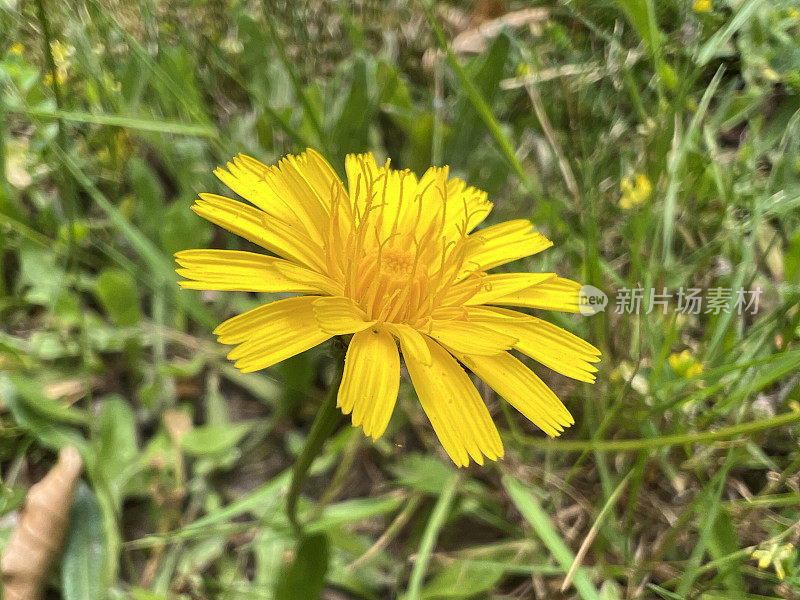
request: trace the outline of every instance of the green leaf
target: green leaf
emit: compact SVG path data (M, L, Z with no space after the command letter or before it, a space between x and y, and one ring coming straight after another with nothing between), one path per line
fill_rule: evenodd
M425 586L420 597L424 599L436 599L469 598L493 588L503 575L505 569L499 563L485 563L477 561L459 561L447 567Z
M467 158L486 135L485 126L478 111L472 104L468 97L464 96L460 100L454 112L458 117L453 126L452 135L448 138L446 148L446 156L449 163L456 164L465 164ZM477 89L485 100L491 104L499 88L500 81L504 73L504 66L508 58L510 49L510 38L504 34L500 34L495 40L486 55L475 59L465 70Z
M42 248L28 244L24 244L19 251L20 268L19 273L19 286L24 292L25 300L31 303L47 306L55 304L65 284L64 273L56 263L55 256L51 249Z
M288 547L291 543L285 535L278 534L268 529L262 529L253 541L253 552L255 564L255 572L254 583L268 596L272 595L281 570L283 558Z
M621 9L630 22L640 38L648 44L651 48L655 47L659 44L659 40L654 37L650 27L650 13L654 8L651 2L642 0L616 0L616 3Z
M88 486L82 483L78 488L70 520L70 526L61 566L62 593L65 600L95 600L105 597L107 584L104 580L103 573L106 551L105 540L102 528L101 513L93 493Z
M95 286L95 293L112 322L119 327L127 327L135 325L141 320L141 316L139 288L131 275L126 271L115 268L105 269L98 277Z
M135 415L129 403L120 396L113 395L106 398L103 402L100 418L99 437L99 446L96 452L97 469L109 487L115 506L119 507L123 496L123 489L126 483L133 474L130 469L136 458L138 452Z
M791 240L784 258L785 268L785 277L787 282L800 283L800 232L798 232Z
M332 132L331 139L336 140L340 155L352 152L360 152L365 148L369 147L369 134L372 118L377 108L377 92L375 82L375 71L374 64L366 58L360 55L356 55L352 62L341 65L350 73L350 82L349 91L342 102L337 103L340 107L338 113ZM339 94L344 94L342 89Z
M236 446L251 429L250 423L235 423L220 425L206 425L195 428L188 432L182 441L182 447L187 454L198 456L206 456L220 454L227 451Z
M283 569L277 583L275 596L276 600L319 600L323 587L329 559L329 546L327 536L321 533L303 537L299 542L295 558L288 564Z
M763 0L751 0L741 4L735 16L728 22L726 26L717 31L701 48L698 54L696 61L698 66L702 66L709 62L716 54L720 47L726 43L734 34L750 20L755 10L759 7Z
M88 419L83 413L60 402L45 394L36 382L17 374L8 374L5 381L0 386L10 385L14 390L8 390L8 394L14 396L10 400L25 404L31 411L50 421L77 424L88 424ZM6 393L0 395L5 400Z
M177 252L188 248L205 246L210 240L212 233L211 228L202 221L198 220L196 215L189 209L190 203L182 200L177 200L164 212L162 208L163 220L160 230L160 242L165 254L172 255Z
M141 158L133 157L128 165L129 175L133 189L136 220L145 231L152 237L160 228L159 220L153 219L156 210L163 210L163 192L160 182L151 168Z
M715 519L708 544L709 552L714 559L721 559L738 551L740 546L735 527L728 510L721 506ZM738 564L732 564L724 574L723 581L727 588L740 593L744 591L744 581Z
M394 475L399 485L416 489L425 493L439 496L441 492L442 481L448 480L455 471L453 467L439 459L432 456L416 453L411 453L402 457L398 463L391 468Z

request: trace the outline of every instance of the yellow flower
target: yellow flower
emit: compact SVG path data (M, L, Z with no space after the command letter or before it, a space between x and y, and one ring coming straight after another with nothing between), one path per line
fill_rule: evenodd
M784 566L784 563L791 559L794 549L793 544L789 543L781 545L777 543L773 543L766 548L753 551L752 558L758 560L758 568L763 570L767 569L772 565L779 579L783 580L786 574Z
M634 181L627 177L622 180L620 186L621 198L618 204L623 210L629 210L640 205L649 198L652 192L652 185L648 177L644 173L640 173L635 176Z
M9 54L20 56L24 53L24 47L22 43L17 42L11 45L8 50Z
M68 69L71 64L70 58L74 51L74 47L65 45L56 40L50 44L51 52L56 69L56 76L59 84L65 83L68 75ZM53 78L51 73L46 73L44 79L45 85L52 85Z
M311 149L298 156L288 156L270 167L242 154L214 172L224 183L255 206L212 194L203 194L192 208L197 214L277 255L221 250L189 250L176 253L181 288L296 293L300 295L272 302L225 321L214 331L221 343L236 345L228 356L243 373L265 368L339 335L351 335L336 405L375 440L385 431L398 395L400 372L399 346L420 401L447 453L458 466L504 456L501 440L481 397L459 360L546 433L554 437L575 421L556 395L510 351L515 348L553 370L582 381L594 382L599 350L572 334L541 319L495 305L579 312L579 284L551 273L485 273L490 269L546 249L553 245L526 220L509 221L473 232L493 208L485 193L448 176L448 168L430 168L423 176L378 165L371 154L346 156L347 189L323 157Z
M694 12L699 13L707 13L712 11L712 4L711 0L694 0L693 4L693 8Z
M689 378L699 375L703 372L703 367L701 363L695 360L688 349L684 349L680 354L676 353L671 353L668 357L668 362L678 376Z

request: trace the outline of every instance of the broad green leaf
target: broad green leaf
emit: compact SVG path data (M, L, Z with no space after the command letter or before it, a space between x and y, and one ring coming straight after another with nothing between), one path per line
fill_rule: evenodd
M96 452L97 468L102 475L110 490L115 504L118 507L123 498L123 488L133 474L130 469L136 459L138 452L136 436L136 421L134 412L129 403L119 395L113 395L103 399L100 420L98 447Z
M414 488L429 494L438 495L441 491L441 482L449 479L455 470L452 466L433 456L416 453L411 453L402 457L399 462L392 467L392 472L401 486Z
M65 285L65 276L61 268L56 262L55 255L51 249L42 248L29 244L24 244L19 251L19 258L20 264L18 285L20 293L24 293L25 300L31 303L46 306L54 306Z
M70 525L64 553L61 563L61 576L62 592L65 600L98 600L105 597L107 584L104 580L103 569L105 562L106 549L100 510L94 495L88 486L82 483L78 488L70 518Z
M265 594L272 594L280 573L286 550L291 543L286 535L279 534L269 530L262 529L253 541L253 551L255 563L255 582Z
M38 383L19 374L8 374L2 386L9 386L13 388L7 390L8 395L14 397L14 401L25 404L31 411L50 421L75 424L85 424L89 422L87 416L78 410L54 399L44 393ZM5 394L0 394L0 395L5 401Z
M739 540L730 513L722 505L717 514L708 543L709 552L714 559L719 559L731 555L739 550ZM738 564L732 563L724 574L723 582L728 589L741 593L745 590L743 577Z
M455 118L451 134L446 143L445 154L448 162L454 164L464 164L468 156L486 135L485 126L477 110L472 104L469 98L465 96L460 99L454 112ZM506 34L502 34L495 39L487 53L476 58L465 70L482 96L487 102L491 103L499 88L499 83L503 76L505 64L508 58L510 49L510 39Z
M127 327L135 325L141 320L140 297L139 289L133 277L126 271L116 268L105 269L98 277L95 286L95 292L102 305L112 322L119 327Z
M349 73L349 93L342 90L343 100L335 104L339 110L332 132L331 138L335 140L338 146L340 155L353 152L361 152L365 148L369 147L369 134L373 116L377 107L377 92L375 82L375 67L372 61L361 55L356 55L350 62L341 64Z
M200 426L189 431L182 441L182 448L188 454L196 456L208 456L222 453L236 446L251 429L250 423L234 423L233 424L211 425Z
M446 568L435 577L423 588L421 597L426 600L470 598L487 591L494 587L504 574L503 566L496 563L485 563L478 561L463 560L454 563Z
M325 534L320 533L301 537L294 559L288 564L283 567L277 583L275 596L276 600L319 600L324 584L324 579L328 568L329 554L328 540Z

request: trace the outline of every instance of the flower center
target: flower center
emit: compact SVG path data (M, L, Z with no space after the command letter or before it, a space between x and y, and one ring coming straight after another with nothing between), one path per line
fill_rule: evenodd
M392 171L389 167L371 168L361 159L351 176L348 196L333 192L330 216L330 226L326 234L326 257L329 276L342 282L345 294L359 304L371 320L421 326L441 304L454 284L463 278L463 268L469 224L484 206L451 201L446 171L438 171L420 181L408 171Z
M379 258L380 262L380 272L388 276L407 277L411 274L414 266L414 256L401 250L391 249L385 249Z
M366 254L360 262L352 289L352 296L367 313L369 318L389 322L407 322L414 319L421 302L427 295L427 270L419 261L416 255L399 248L379 248Z

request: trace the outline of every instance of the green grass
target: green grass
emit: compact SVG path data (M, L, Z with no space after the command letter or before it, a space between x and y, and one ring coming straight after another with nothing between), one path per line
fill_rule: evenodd
M479 53L464 53L452 42L482 14L466 2L168 3L40 0L0 6L0 540L1 553L25 492L50 466L59 447L75 443L87 463L67 544L51 586L67 600L106 598L314 598L416 599L509 598L791 598L800 593L800 564L796 551L783 561L785 580L758 568L751 551L800 541L800 377L800 7L787 2L714 2L711 13L694 13L690 2L623 1L547 3L545 16L484 39ZM602 348L597 384L579 384L535 366L573 413L577 425L552 441L489 392L484 396L504 439L505 460L459 472L448 462L407 381L386 435L373 444L343 420L314 461L297 504L300 540L285 513L292 469L334 372L333 349L325 345L261 373L240 375L210 333L222 319L268 300L268 295L179 292L171 254L186 247L246 248L246 243L205 223L188 209L199 191L226 193L211 171L240 151L269 163L309 145L322 151L341 173L346 153L370 151L418 172L439 161L488 194L495 205L490 221L529 217L556 246L513 268L550 269L607 291L609 309L593 317L547 316ZM617 314L616 291L637 286L675 291L682 287L763 289L758 314ZM646 173L654 193L636 210L619 208L621 180ZM686 349L704 370L697 376L670 366L669 357ZM509 12L528 6L508 1Z

